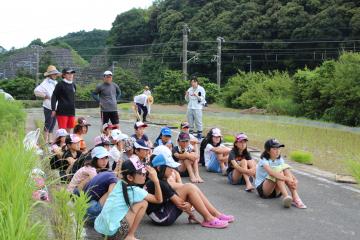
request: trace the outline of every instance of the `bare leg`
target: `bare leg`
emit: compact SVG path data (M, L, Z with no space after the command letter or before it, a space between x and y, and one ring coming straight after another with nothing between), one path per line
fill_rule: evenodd
M301 199L300 198L297 191L297 185L294 187L292 187L288 186L294 201L299 200L297 199ZM284 171L284 175L289 177L293 177L293 175L289 169L285 169Z
M185 184L180 188L176 190L177 193L179 197L186 201L190 202L199 213L204 219L204 221L210 221L214 220L215 216L211 214L202 199L198 191L194 191L195 189L193 184Z
M148 204L148 202L144 200L140 202L133 205L132 206L132 210L129 210L126 216L126 220L128 221L130 228L128 234L125 239L128 240L135 240L135 233L142 219L145 214Z
M199 183L203 183L205 181L200 177L199 168L199 159L196 159L193 163L193 165L194 173Z
M190 180L193 183L197 183L197 179L194 173L193 166L191 160L186 159L185 161L184 159L184 163L189 174Z

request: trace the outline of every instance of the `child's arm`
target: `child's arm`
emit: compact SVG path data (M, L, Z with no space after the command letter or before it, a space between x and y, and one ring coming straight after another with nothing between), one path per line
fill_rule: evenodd
M217 146L219 147L215 147L210 150L218 154L227 154L232 150L224 146Z
M237 170L241 173L245 174L249 174L252 173L250 169L244 168L239 165L236 161L237 160L231 160L230 163L232 164L233 168ZM248 161L244 159L243 159L242 161Z
M170 199L173 204L178 208L185 212L190 213L191 213L191 209L192 205L188 202L185 201L177 195L175 193Z
M149 179L154 182L155 188L155 195L151 194L148 194L145 198L145 200L151 203L159 204L163 202L162 192L161 189L158 177L157 178L157 173L155 169L149 166L146 166L146 168L149 173Z
M273 171L269 165L268 164L264 164L263 166L265 170L270 176L275 178L279 180L291 182L294 180L290 177L288 177L278 172Z

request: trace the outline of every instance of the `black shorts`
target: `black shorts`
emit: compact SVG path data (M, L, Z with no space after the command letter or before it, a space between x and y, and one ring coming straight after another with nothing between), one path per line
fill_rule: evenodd
M154 224L161 226L168 226L173 224L182 213L183 212L182 210L178 208L170 201L166 202L161 208L155 211L148 214L148 215Z
M103 125L104 124L109 122L109 119L113 125L118 124L119 124L119 116L117 111L112 111L114 112L101 112Z
M263 185L264 181L256 188L258 193L260 197L266 199L275 198L279 198L281 195L281 193L277 193L275 189L273 191L269 196L265 196L263 192Z

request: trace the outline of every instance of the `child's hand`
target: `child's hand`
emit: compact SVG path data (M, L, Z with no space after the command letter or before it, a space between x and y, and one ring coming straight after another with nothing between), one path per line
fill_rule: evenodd
M192 213L191 212L192 205L188 202L184 202L178 207L183 211L188 213Z
M145 167L149 174L149 179L154 182L158 181L157 173L155 169L150 166L147 166Z

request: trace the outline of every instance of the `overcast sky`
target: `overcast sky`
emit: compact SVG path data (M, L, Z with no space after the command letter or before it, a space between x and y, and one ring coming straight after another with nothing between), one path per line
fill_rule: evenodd
M12 47L19 48L27 46L34 39L39 38L44 42L56 37L65 35L70 32L76 32L82 30L88 31L95 29L109 30L117 15L132 8L148 8L154 0L62 0L58 1L44 0L5 0L0 2L0 45L8 50Z

